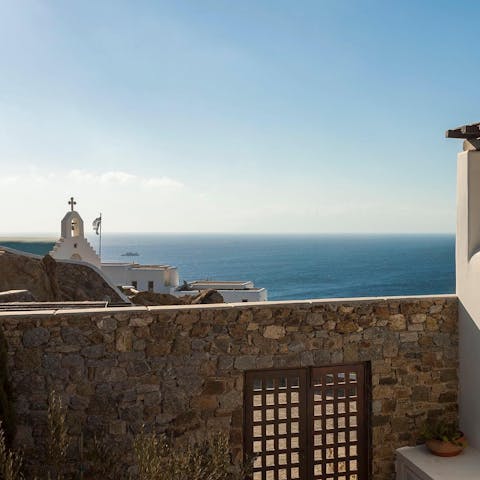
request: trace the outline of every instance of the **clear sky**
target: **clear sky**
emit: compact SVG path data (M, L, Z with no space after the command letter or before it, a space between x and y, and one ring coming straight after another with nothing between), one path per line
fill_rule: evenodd
M89 224L100 210L104 216L104 231L183 232L454 232L455 219L455 158L461 142L443 139L445 129L480 120L478 55L480 4L477 0L289 0L94 1L0 0L0 234L19 232L57 232L70 195L76 196L78 210Z

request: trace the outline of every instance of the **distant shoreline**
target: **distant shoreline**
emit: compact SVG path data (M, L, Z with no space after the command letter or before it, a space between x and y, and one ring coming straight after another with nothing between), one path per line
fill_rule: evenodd
M9 242L9 243L13 242L18 243L49 243L56 242L56 239L53 237L49 237L31 236L26 235L22 236L6 236L4 237L0 236L0 246L4 242Z

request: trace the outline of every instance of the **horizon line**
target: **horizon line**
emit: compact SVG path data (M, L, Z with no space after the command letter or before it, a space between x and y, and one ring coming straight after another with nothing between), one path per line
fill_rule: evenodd
M367 236L409 235L411 236L418 235L451 235L455 236L455 232L217 232L213 231L209 232L200 232L196 231L182 232L142 231L111 231L107 233L103 232L103 236L116 235L226 235L237 235L246 236L250 235L263 236L275 235L290 236ZM27 239L31 241L35 238L39 241L55 240L60 238L57 233L47 232L11 232L5 234L0 233L0 240L7 241L20 241L23 239ZM96 236L93 232L89 234L84 235L94 237Z

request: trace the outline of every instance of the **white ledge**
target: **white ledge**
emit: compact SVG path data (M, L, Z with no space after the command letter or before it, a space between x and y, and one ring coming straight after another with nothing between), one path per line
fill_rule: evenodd
M431 454L424 445L413 447L404 447L397 450L397 459L396 464L397 476L397 480L473 480L480 478L480 452L471 447L467 447L461 454L455 457L439 457ZM414 473L413 477L410 473Z
M336 298L300 300L231 303L211 304L185 305L151 306L112 307L104 308L60 309L54 311L53 315L67 315L98 314L107 315L120 313L149 312L155 313L165 311L208 310L246 309L254 307L257 308L306 307L318 305L330 304L353 305L361 303L399 302L410 301L433 300L448 300L457 299L457 295L453 294L444 294L442 295L404 296L368 297ZM52 308L47 311L40 310L26 311L0 311L0 318L5 317L27 317L47 315L52 316Z

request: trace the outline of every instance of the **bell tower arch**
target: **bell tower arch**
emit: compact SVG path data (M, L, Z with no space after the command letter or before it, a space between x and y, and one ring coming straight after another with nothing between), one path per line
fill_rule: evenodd
M72 196L69 201L70 210L66 213L61 222L61 236L50 253L51 256L56 259L67 259L87 262L101 268L101 261L99 257L84 235L84 223L82 218L75 208L76 202Z

